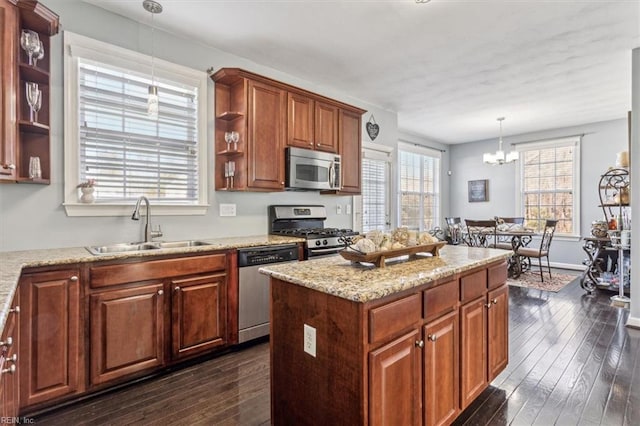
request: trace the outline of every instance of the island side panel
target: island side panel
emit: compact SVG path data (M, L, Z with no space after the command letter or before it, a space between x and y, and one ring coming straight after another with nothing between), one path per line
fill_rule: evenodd
M363 305L300 286L271 278L271 323L270 328L272 421L273 425L293 424L297 425L312 424L362 424L365 420L365 402L366 398L363 368L363 336L362 325ZM316 357L304 352L304 324L314 328L316 335Z

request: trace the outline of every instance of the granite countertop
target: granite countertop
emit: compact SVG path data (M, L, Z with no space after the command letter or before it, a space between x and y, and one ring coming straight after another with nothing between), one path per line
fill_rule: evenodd
M195 253L267 245L272 245L305 242L303 238L270 235L218 238L197 238L212 245L178 248L171 248L107 254L101 255L93 255L84 247L46 249L0 252L0 331L4 327L20 276L23 268L94 262L109 260L150 257L171 254Z
M416 259L399 258L395 261L387 261L385 268L377 268L368 264L354 264L338 255L305 262L263 266L260 272L282 280L357 302L368 302L448 276L509 257L513 252L496 249L448 245L441 248L439 257L422 256Z

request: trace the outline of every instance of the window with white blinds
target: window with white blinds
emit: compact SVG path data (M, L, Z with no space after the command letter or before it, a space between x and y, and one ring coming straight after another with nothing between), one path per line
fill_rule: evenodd
M80 180L95 179L99 184L96 202L131 201L143 195L152 201L166 203L197 203L198 196L197 88L165 83L159 84L158 93L160 102L158 120L147 117L147 92L152 80L135 76L128 72L103 64L98 64L80 59L79 64L79 92Z
M398 198L398 210L399 226L405 226L410 229L421 230L428 230L440 225L440 152L433 150L419 147L415 147L405 144L400 144L398 162L398 181L399 185Z
M390 222L389 214L390 210L389 194L390 168L390 160L388 154L370 150L364 150L362 164L362 229L364 233L373 230L385 230L389 228Z
M157 120L147 116L147 102L148 88L151 83L151 57L71 33L64 32L65 88L65 205L68 215L118 215L129 214L130 207L139 196L146 196L152 203L162 207L154 209L154 214L205 214L207 205L206 73L156 59L153 83L158 86L159 112ZM95 179L95 201L89 205L80 204L80 195L77 184Z

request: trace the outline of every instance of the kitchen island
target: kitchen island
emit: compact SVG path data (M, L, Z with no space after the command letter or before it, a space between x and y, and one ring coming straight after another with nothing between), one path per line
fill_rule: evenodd
M388 262L384 269L353 263L336 256L294 264L263 267L260 271L271 276L271 396L273 424L387 424L420 425L449 424L470 404L508 364L508 288L506 284L508 251L447 245L440 252L440 256Z

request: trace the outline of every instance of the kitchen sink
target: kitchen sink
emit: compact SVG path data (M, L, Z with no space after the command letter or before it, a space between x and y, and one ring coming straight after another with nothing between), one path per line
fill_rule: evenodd
M184 248L202 246L208 246L213 244L195 240L184 240L186 241L162 242L134 243L125 243L97 246L86 247L89 252L95 255L113 254L130 252L152 250L176 248Z
M184 241L162 242L151 243L155 245L159 248L184 248L188 247L207 246L213 244L205 242L194 240L188 240Z
M121 244L116 244L100 246L95 246L87 247L87 250L91 253L95 255L108 254L112 254L137 251L156 250L160 248L154 243L119 243Z

